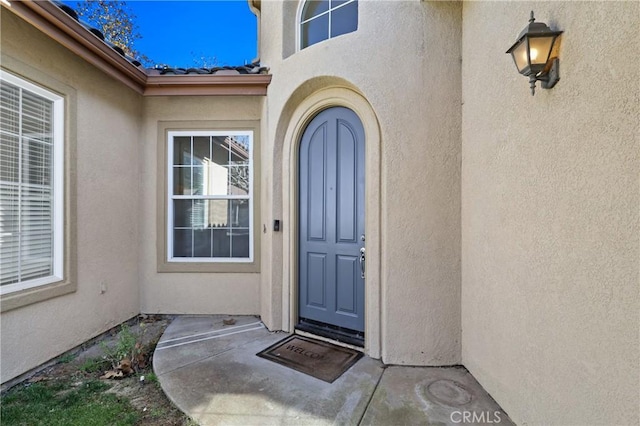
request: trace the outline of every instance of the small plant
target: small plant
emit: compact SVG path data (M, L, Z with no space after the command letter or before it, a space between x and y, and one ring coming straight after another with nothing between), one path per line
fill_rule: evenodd
M158 382L158 378L156 374L152 372L150 372L144 375L146 383L156 383Z
M79 368L82 372L89 373L93 373L105 370L105 369L109 368L109 361L101 358L90 358L85 361Z
M146 366L147 362L147 354L142 342L142 338L146 330L144 322L139 325L142 331L137 335L133 333L131 329L127 324L123 324L120 329L117 340L114 345L108 345L104 342L100 343L104 354L104 358L111 363L112 370L106 372L103 378L119 378L133 374Z
M166 414L166 410L162 408L155 408L150 411L150 416L154 418L161 418L165 416Z
M58 362L61 363L65 364L70 362L74 360L75 359L75 355L71 353L66 353L58 358Z
M123 324L118 335L118 338L115 345L108 345L104 342L100 343L106 359L111 363L113 368L117 367L123 359L130 357L134 350L136 343L136 337L132 332L130 328L127 324Z

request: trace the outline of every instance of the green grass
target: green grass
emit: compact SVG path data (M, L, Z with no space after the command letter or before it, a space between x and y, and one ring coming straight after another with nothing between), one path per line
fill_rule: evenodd
M75 355L70 353L69 353L59 357L58 362L61 363L68 363L75 359Z
M145 381L148 383L158 383L158 378L156 374L152 372L148 372L150 373L145 374Z
M129 402L104 391L111 386L98 380L90 380L75 386L67 382L40 382L25 386L19 386L11 390L1 399L1 420L3 425L82 426L121 426L134 425L139 420L140 416Z
M86 373L90 373L101 372L110 368L110 362L101 358L91 358L86 360L80 365L79 369Z

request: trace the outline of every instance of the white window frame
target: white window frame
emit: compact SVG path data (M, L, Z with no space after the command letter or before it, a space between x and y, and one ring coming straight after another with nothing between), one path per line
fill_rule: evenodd
M53 192L52 208L53 224L53 242L52 246L53 260L53 271L52 275L11 284L0 286L0 295L5 295L36 287L47 285L64 280L64 165L65 138L64 131L64 118L65 102L63 97L3 70L0 70L0 79L53 102L52 112L53 160L52 188ZM19 143L22 144L22 129L20 129Z
M253 159L254 153L254 132L250 130L232 130L228 131L220 130L197 131L181 130L170 130L168 133L166 149L167 155L167 162L165 166L167 173L167 219L166 223L167 243L167 261L174 263L252 263L254 259L254 215L253 211L254 195L253 175L254 171ZM247 196L229 195L211 195L203 196L181 195L173 195L173 168L174 137L197 137L200 136L208 137L223 136L249 136L249 197L249 257L245 258L223 257L173 257L173 220L174 214L173 201L177 199L231 200L236 199L247 199Z
M299 1L299 4L296 16L296 51L300 51L316 44L319 44L327 40L329 40L336 37L331 37L331 20L332 12L358 0L349 0L335 7L332 7L332 0L329 0L329 6L328 10L302 22L302 14L308 0ZM302 32L301 28L304 23L309 22L317 18L329 14L328 31L328 37L321 41L308 46L303 47L301 46L302 40ZM359 9L358 11L358 20L359 18Z

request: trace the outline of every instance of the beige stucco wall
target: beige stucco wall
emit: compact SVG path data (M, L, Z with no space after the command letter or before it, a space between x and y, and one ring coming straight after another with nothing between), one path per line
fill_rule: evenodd
M159 123L164 122L168 128L190 128L195 130L224 129L226 121L230 126L235 121L260 120L262 97L223 97L181 96L177 97L150 97L144 99L141 138L141 157L149 160L141 162L140 237L139 241L140 263L140 310L145 313L198 314L259 314L260 282L259 268L254 272L246 273L174 272L158 272L158 256L157 243L164 244L164 235L158 227L157 212L165 206L157 201L162 197L164 174L158 172L158 147L164 148L166 141L159 133ZM262 143L260 135L256 134L254 153L254 165L257 171L254 175L254 202L259 203L260 195L259 155ZM254 248L258 262L260 253L260 235L263 227L259 207L254 213L254 226L260 231L254 242Z
M75 175L68 174L75 188L71 204L74 208L73 229L75 255L70 263L77 276L77 292L2 313L2 378L3 383L141 312L181 314L216 313L259 314L260 232L256 235L254 249L256 264L251 273L158 273L157 244L165 238L157 229L159 187L163 178L157 170L159 122L183 123L190 122L199 129L211 128L211 123L248 123L257 127L254 165L256 172L254 185L255 195L254 226L262 232L260 209L260 127L263 97L165 97L143 98L99 71L12 14L2 9L2 64L4 68L64 94L68 105L68 130L77 154L72 163Z
M367 255L376 269L368 271L368 298L377 300L366 319L377 343L366 350L388 363L424 365L464 364L516 422L524 424L638 424L639 420L639 177L638 117L640 113L638 21L639 3L520 2L513 2L360 1L358 31L295 52L291 52L290 8L276 1L262 1L260 56L273 75L268 97L155 97L142 99L4 10L2 14L2 66L51 87L63 87L77 114L70 133L76 140L75 187L77 292L1 313L1 383L6 381L141 312L259 314L271 329L291 329L292 244L291 187L296 122L312 102L350 102L362 112L369 137L367 182L379 179L379 185L368 189L368 221L377 220L375 234L367 236ZM261 122L255 179L260 183L254 201L261 204L254 218L258 267L250 273L158 272L158 244L164 237L157 227L163 174L158 171L159 122L191 123L202 128L234 120ZM526 23L531 8L539 19L565 30L561 56L561 81L555 89L530 96L527 79L518 75L506 50ZM272 232L272 220L285 218L281 233Z
M639 2L537 2L523 3L465 2L463 10L462 314L462 362L518 424L638 424L639 420L639 204L639 126L640 108L638 20L640 8ZM504 53L527 23L532 8L538 20L564 30L560 64L561 80L553 90L539 90L531 97L527 79L518 74L510 57Z
M75 243L76 259L71 259L71 263L77 265L77 292L1 313L1 382L5 382L139 313L137 244L138 236L138 213L139 170L138 137L140 130L141 97L97 70L3 8L1 15L2 33L1 46L3 68L63 92L70 111L76 118L67 117L68 143L75 145L76 157L72 165L77 175L64 177L73 180L76 196L70 205L76 205Z
M381 348L371 353L390 363L439 365L457 363L460 359L460 202L459 183L460 161L460 79L460 62L461 4L457 2L421 2L416 0L387 2L363 1L359 3L359 26L357 31L309 47L283 59L283 36L292 33L281 28L294 23L282 19L287 6L279 2L262 2L260 56L273 75L263 115L264 134L263 163L264 202L272 200L272 207L265 211L267 224L286 215L289 188L285 183L291 164L284 162L296 141L285 139L292 115L314 92L333 86L348 88L366 99L375 114L381 144L380 169L369 171L368 180L377 172L382 182L378 192L381 223L377 246L367 245L367 259L376 258L381 266L372 278L379 281L380 295L367 293L367 297L380 297L380 309L370 312L367 321L378 322ZM261 312L269 327L291 329L286 297L290 292L283 282L289 272L283 268L291 254L287 242L292 232L289 223L283 223L283 233L268 233L263 236L262 295Z

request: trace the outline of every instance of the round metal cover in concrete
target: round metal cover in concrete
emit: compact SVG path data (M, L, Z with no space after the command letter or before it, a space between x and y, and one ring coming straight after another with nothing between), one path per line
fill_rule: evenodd
M451 407L457 408L468 404L472 399L472 395L463 385L456 381L445 379L441 380L437 380L429 384L426 388L426 390L434 400Z

